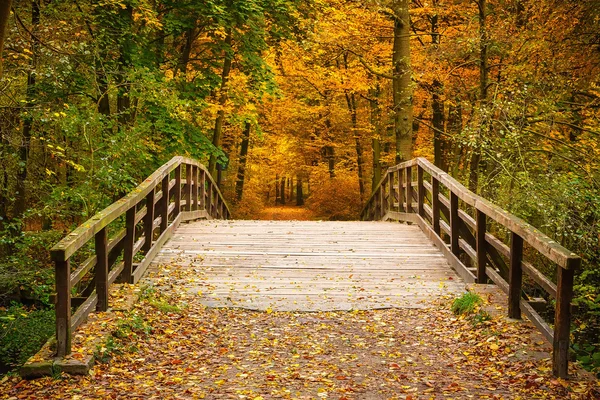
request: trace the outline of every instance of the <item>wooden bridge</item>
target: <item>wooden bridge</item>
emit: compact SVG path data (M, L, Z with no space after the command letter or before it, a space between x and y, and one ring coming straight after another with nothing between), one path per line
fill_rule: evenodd
M115 282L138 283L148 269L163 264L195 269L195 280L178 283L189 291L197 291L208 306L242 307L261 310L342 310L399 307L419 307L420 301L438 296L460 294L467 283L492 281L508 294L509 317L520 318L524 312L553 345L553 367L555 376L567 377L571 302L574 271L581 259L523 221L469 191L459 183L424 159L415 159L388 169L362 212L363 222L321 222L229 221L230 211L221 193L204 166L188 158L174 157L129 194L76 229L51 250L56 267L56 321L57 357L70 354L72 334L91 312L108 310L108 287ZM538 313L541 290L555 302L554 329ZM526 260L543 260L555 264L557 285ZM404 221L408 225L382 221Z

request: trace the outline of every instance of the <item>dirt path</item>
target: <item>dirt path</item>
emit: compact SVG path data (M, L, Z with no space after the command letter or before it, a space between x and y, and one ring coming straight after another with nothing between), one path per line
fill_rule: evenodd
M202 399L440 399L595 399L592 384L576 381L569 383L552 378L548 359L536 360L549 348L545 342L530 343L528 339L533 327L501 318L477 323L454 316L448 309L448 301L431 305L426 309L395 309L371 311L303 313L204 308L196 295L152 290L146 290L141 302L119 322L115 338L97 351L106 361L95 366L89 376L51 378L29 381L10 378L0 384L0 398L38 398L83 399L87 398Z
M303 207L289 206L278 206L276 207L267 207L262 210L257 219L262 220L297 220L301 221L318 220L319 218L312 211L307 208Z

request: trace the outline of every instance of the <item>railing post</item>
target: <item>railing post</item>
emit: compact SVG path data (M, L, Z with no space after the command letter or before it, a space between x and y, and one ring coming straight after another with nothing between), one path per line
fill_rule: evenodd
M511 231L510 256L509 279L508 310L508 316L511 318L520 319L521 317L520 302L521 298L522 274L523 238Z
M390 211L394 210L395 203L395 199L394 178L394 172L392 171L393 172L388 172L388 208Z
M441 237L440 220L439 194L439 182L436 178L432 176L432 223L433 229L436 235Z
M174 199L175 203L175 206L173 214L173 218L175 218L181 211L181 195L182 191L181 182L182 181L181 176L182 171L181 170L181 164L175 168L175 185L174 187L175 191L175 195Z
M192 165L190 164L186 164L186 174L185 197L186 203L185 207L185 211L190 211L192 210L191 206L192 196L192 186L193 182L192 173Z
M568 378L569 343L571 319L571 302L573 294L573 284L574 270L579 267L581 259L571 259L566 268L559 267L557 279L557 293L555 313L555 321L553 347L553 374L558 377L563 378Z
M385 181L382 181L378 191L379 195L379 204L380 214L378 219L381 220L384 218L385 214L385 207L384 203L385 199Z
M476 210L476 243L477 265L477 283L482 284L486 284L488 280L486 272L487 259L486 250L486 238L485 238L487 227L486 214L479 210Z
M198 180L198 174L199 170L197 166L194 165L192 168L192 178L193 182L192 189L192 202L193 208L191 209L195 211L199 209L198 198L199 191Z
M402 212L408 212L408 207L405 207L404 201L405 197L405 193L406 191L404 186L406 179L406 173L405 169L400 169L402 170L398 170L398 191L399 211Z
M206 197L206 210L209 216L213 217L212 200L212 184L210 180L207 180Z
M202 210L207 210L206 203L206 174L203 168L200 171L199 196L199 208Z
M71 296L70 273L70 259L62 261L55 261L55 281L57 296L57 300L55 308L56 324L57 356L63 357L71 353Z
M418 214L422 217L424 218L424 208L425 192L424 183L423 185L424 173L423 169L420 165L418 166L417 167L417 173L418 195Z
M409 213L413 213L414 211L412 207L413 194L412 193L413 189L412 188L412 167L408 166L407 168L406 166L406 186L405 190L406 196L406 212Z
M451 240L451 252L456 256L458 256L460 251L459 244L459 228L458 205L458 196L454 192L450 191L450 226L451 234L450 232Z
M147 252L151 249L153 240L154 223L155 207L155 190L154 188L147 194L146 199L146 214L144 218L144 231L145 241L142 250Z
M160 201L161 206L160 209L161 218L160 227L160 232L161 234L167 229L168 225L168 215L169 199L170 195L169 190L169 184L170 178L168 173L163 179L162 184L161 182L162 197Z
M108 307L108 254L107 249L108 245L107 228L105 227L95 234L95 250L97 259L95 269L96 293L98 298L96 308L97 311L106 311Z
M123 257L124 267L120 277L120 282L129 283L133 283L132 271L133 263L133 253L135 241L135 224L136 206L133 206L127 211L126 216L126 232Z

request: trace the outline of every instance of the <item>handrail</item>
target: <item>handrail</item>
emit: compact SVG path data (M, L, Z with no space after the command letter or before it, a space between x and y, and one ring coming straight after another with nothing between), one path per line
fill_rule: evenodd
M440 249L457 272L468 282L487 283L489 278L508 294L508 317L520 318L523 311L553 345L553 372L555 376L566 378L568 374L568 357L574 270L580 266L581 260L579 256L565 248L523 220L511 214L469 190L453 178L424 158L417 158L389 168L374 190L361 213L361 220L393 220L417 223ZM554 330L549 326L522 295L523 271L552 297L556 299ZM526 243L547 259L558 265L556 285L531 264L523 260L523 248ZM506 245L487 230L488 217L510 231L510 245ZM461 210L459 200L472 207L476 215L472 217L468 212ZM462 253L468 257L477 268L468 268L461 259ZM447 189L449 198L440 192L440 185ZM502 271L508 275L508 282L501 276ZM430 182L424 178L426 174L431 178ZM416 179L412 176L416 166Z
M56 294L56 324L57 356L61 357L71 353L71 333L82 323L92 310L106 311L108 307L108 294L110 285L117 280L128 283L137 283L156 254L181 222L196 219L227 219L231 214L222 194L205 166L190 158L176 156L162 166L128 194L95 215L74 230L51 249L51 257L55 264ZM83 261L72 271L71 264L73 255L94 238L94 254ZM125 228L109 238L109 225L125 215ZM144 256L139 262L133 263L138 252ZM77 307L73 314L72 307Z

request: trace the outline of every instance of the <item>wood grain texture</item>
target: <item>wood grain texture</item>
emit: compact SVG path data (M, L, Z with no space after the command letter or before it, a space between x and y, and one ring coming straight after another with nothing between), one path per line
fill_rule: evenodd
M375 222L254 221L229 221L211 220L182 224L156 257L151 267L155 269L160 266L193 269L194 281L178 281L174 278L169 284L199 294L204 304L215 307L241 307L251 309L295 310L303 311L365 309L398 307L418 308L424 302L436 297L448 295L455 296L465 290L464 282L449 266L443 255L421 231L419 227L395 223Z

